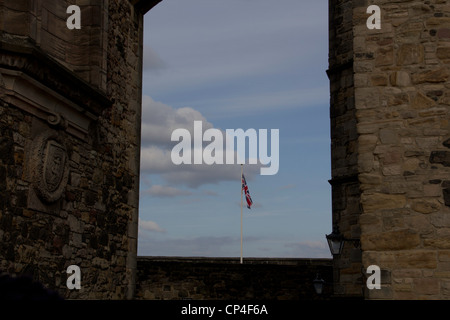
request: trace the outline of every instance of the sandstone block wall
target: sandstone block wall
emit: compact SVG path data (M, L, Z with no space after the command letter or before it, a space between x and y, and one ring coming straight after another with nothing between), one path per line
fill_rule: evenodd
M360 146L364 141L364 148L359 149L360 156L358 162L363 213L361 217L361 239L364 265L377 264L390 273L390 280L381 291L368 291L369 298L420 299L450 299L450 266L448 258L450 246L450 211L448 199L448 181L450 177L448 140L450 136L449 114L450 108L450 64L450 7L446 1L436 0L432 1L401 1L394 3L387 1L372 1L382 9L382 22L380 30L366 30L363 21L363 6L354 8L355 93L357 124Z
M356 171L358 190L333 200L333 214L343 233L347 236L360 232L363 270L373 263L383 269L382 290L364 290L365 297L373 299L450 299L450 262L448 258L450 246L449 157L450 65L450 7L447 1L438 0L424 1L403 0L394 2L377 0L373 1L331 1L331 31L340 30L339 35L330 35L330 69L334 66L342 49L343 39L352 32L350 45L346 46L352 61L353 84L342 74L339 79L331 77L332 109L332 129L339 137L343 137L339 132L351 132L357 134L346 140L347 153L338 157L339 149L332 144L333 176L344 176L336 166L342 162L347 171ZM381 8L381 29L370 30L366 27L367 7L374 4ZM354 280L362 273L356 269L340 269L342 293L350 293L348 278ZM334 111L341 108L341 104L354 111L347 120L348 130L344 131L345 124L333 124ZM352 87L355 100L341 103L335 100L335 92L344 92L347 86ZM357 208L349 209L348 204L356 198L359 203L359 215ZM345 251L344 257L335 259L337 265L347 258ZM356 225L347 222L348 214ZM363 289L365 278L360 281Z
M11 1L7 0L1 2L0 7L4 12L0 21L0 30L8 34L14 35L16 39L26 39L40 48L61 64L96 87L106 90L107 48L108 4L104 1L85 1L51 0ZM68 6L73 4L79 5L81 9L81 29L74 32L66 27L66 21L69 16L66 12Z

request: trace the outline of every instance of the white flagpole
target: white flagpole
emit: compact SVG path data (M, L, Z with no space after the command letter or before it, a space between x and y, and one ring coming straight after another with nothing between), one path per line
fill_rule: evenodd
M243 168L243 164L241 164L241 175L240 179L241 183L241 238L240 259L240 263L243 264L243 190L242 186Z

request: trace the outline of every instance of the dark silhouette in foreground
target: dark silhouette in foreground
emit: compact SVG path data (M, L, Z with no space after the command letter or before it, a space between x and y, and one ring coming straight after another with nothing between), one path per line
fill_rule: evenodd
M27 276L18 276L2 275L0 278L0 301L50 301L48 300L54 301L63 300L63 298L56 292L45 288L41 283L34 281L31 277Z

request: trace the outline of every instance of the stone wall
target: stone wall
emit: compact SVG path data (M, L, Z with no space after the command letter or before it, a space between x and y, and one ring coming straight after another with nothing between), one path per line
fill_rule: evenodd
M210 300L271 300L330 299L332 291L332 261L328 259L278 259L252 258L244 259L244 264L240 264L238 258L200 258L138 257L138 282L136 290L136 299L176 300L183 299ZM326 283L322 295L317 295L314 290L313 281L316 277L318 272Z
M332 32L349 30L348 21L352 21L352 42L348 47L353 60L352 65L354 101L341 102L354 111L347 123L352 123L348 131L356 134L356 142L349 138L347 154L332 147L333 159L333 172L337 172L336 165L356 154L357 189L341 198L342 192L333 199L333 212L342 232L347 236L360 232L363 270L373 263L382 269L382 290L365 290L364 296L371 299L450 299L450 228L449 187L450 175L449 160L450 62L450 7L447 1L438 0L424 1L403 0L394 2L378 0L372 1L331 1ZM369 16L366 11L369 5L378 5L381 10L381 29L368 30L365 22ZM360 214L351 218L358 226L354 228L346 220L341 209L352 200L359 198ZM342 73L338 90L332 85L339 80L331 77L332 112L331 117L333 126L334 92L343 91L351 82ZM331 34L330 69L335 65L333 55L341 52L343 42ZM356 268L343 279L343 272L350 271L341 269L341 285L346 286L346 279L357 279L362 272ZM344 126L335 125L333 130L341 137L345 137ZM355 172L355 161L349 161L346 170ZM336 264L349 259L344 253L344 258L335 258ZM346 32L338 36L347 39ZM365 281L359 281L363 288ZM346 12L339 11L344 6Z
M135 285L139 182L143 14L159 1L130 1L126 0L84 1L37 0L32 1L5 0L0 2L0 250L0 272L31 275L47 287L58 291L65 298L121 299L133 297ZM81 30L70 30L66 27L67 7L71 4L79 4L81 9ZM66 268L73 264L81 267L81 290L68 290Z
M142 40L143 14L160 0L121 0L72 1L66 0L2 0L0 4L0 272L30 275L66 298L133 298L136 286L142 69ZM382 0L330 0L330 42L329 63L330 95L332 215L333 224L347 239L360 239L360 248L346 241L342 255L333 258L334 293L343 296L363 296L373 299L450 299L450 293L450 78L450 7L445 0L401 0L394 2ZM139 265L138 298L235 298L242 299L311 297L312 288L308 284L314 277L318 266L310 260L249 260L242 266L233 261L192 259L170 261L143 257ZM364 270L373 263L382 268L382 290L365 290ZM65 285L67 265L81 266L82 289L69 291ZM82 11L81 30L66 29L67 6L78 3ZM381 10L381 29L367 29L368 5L378 5Z
M353 63L354 59L353 44L353 1L331 0L329 4L330 13L329 30L329 68L327 72L330 82L330 121L331 143L331 161L332 211L333 227L338 229L346 238L359 238L360 234L359 218L360 214L360 194L358 176L358 151L359 143L357 130ZM351 296L351 295L362 296L361 250L346 243L340 256L334 259L335 294Z
M66 67L76 74L96 87L106 89L107 34L108 10L107 1L82 1L58 0L34 0L32 1L2 1L0 8L7 12L0 21L0 30L15 36L16 40L22 38L26 38L53 58L59 63ZM82 28L76 31L70 30L66 27L66 21L69 15L65 10L72 4L80 4L81 12L81 22Z
M450 299L450 212L447 187L450 177L448 140L450 136L449 112L450 108L450 54L450 7L445 0L429 1L402 1L395 3L387 1L370 1L382 9L382 22L380 30L369 30L364 27L365 4L354 9L355 93L359 139L360 145L364 143L364 148L360 148L358 165L360 174L361 202L363 209L361 220L363 259L363 265L377 264L391 276L382 290L368 292L368 298L423 299Z

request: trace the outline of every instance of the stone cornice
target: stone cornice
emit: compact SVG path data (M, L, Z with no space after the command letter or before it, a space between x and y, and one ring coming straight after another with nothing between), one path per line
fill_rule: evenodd
M64 129L69 133L87 142L90 123L97 120L105 108L109 108L112 104L104 92L90 85L59 63L55 61L39 49L25 39L21 41L10 42L0 39L0 98L5 101L47 122L52 127Z
M20 43L12 43L0 38L0 68L2 68L21 72L36 80L49 88L80 106L88 112L98 116L103 110L112 104L104 92L99 89L95 88L77 76L72 72L59 63L55 61L38 48L25 42Z

